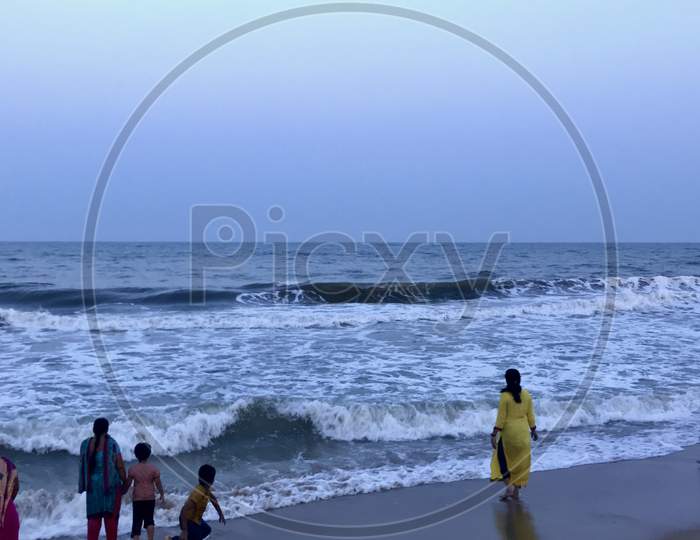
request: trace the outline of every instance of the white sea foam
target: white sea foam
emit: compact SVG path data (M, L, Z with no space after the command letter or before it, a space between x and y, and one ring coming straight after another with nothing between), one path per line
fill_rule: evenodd
M220 485L215 486L219 502L224 512L229 518L252 514L262 511L341 496L358 494L435 482L443 482L482 476L486 468L487 458L477 460L449 460L416 467L391 466L360 470L339 470L307 475L296 478L282 478L257 485L232 488ZM54 494L43 490L28 491L24 490L16 502L22 517L22 537L26 540L36 540L62 536L80 535L85 527L85 496L63 492ZM184 493L167 493L168 509L158 508L154 517L158 526L175 525L185 497ZM131 508L127 505L122 505L121 519L128 524ZM204 518L212 520L217 519L211 506Z
M84 533L86 525L85 516L85 496L63 491L59 492L50 492L43 489L35 490L21 489L16 501L21 520L20 535L23 540L38 540Z
M338 306L297 306L290 310L274 306L258 306L227 311L209 312L164 312L148 315L103 314L99 316L97 327L104 332L145 332L159 330L186 330L202 329L209 330L240 329L292 329L337 328L349 326L363 326L391 322L428 320L443 321L458 319L461 313L455 306L441 307L390 305L370 305L355 304ZM0 316L13 328L33 331L56 330L70 332L90 330L85 314L59 315L43 311L23 311L12 309L0 309Z
M321 435L335 440L406 441L448 436L455 437L471 436L489 431L492 427L496 412L496 408L485 404L473 406L455 403L432 405L373 405L359 404L348 406L315 401L286 402L277 408L283 414L309 418ZM544 399L537 402L538 423L542 429L551 429L562 419L569 427L602 425L612 421L651 422L680 420L690 417L700 406L698 400L690 400L684 396L679 398L642 397L625 395L599 400L592 400L583 403L570 418L564 415L567 402Z
M151 442L155 451L162 455L174 455L203 448L207 446L238 420L239 413L249 405L250 401L241 399L226 407L198 410L186 415L151 413L151 419L144 419L143 425L146 429L140 427L137 419L135 425L123 418L110 422L110 433L120 444L122 452L127 459L133 459L132 450L136 443L145 440ZM90 423L81 423L62 414L48 423L45 418L38 420L16 420L0 425L0 444L22 451L44 453L54 451L66 451L74 455L78 455L80 442L90 434Z

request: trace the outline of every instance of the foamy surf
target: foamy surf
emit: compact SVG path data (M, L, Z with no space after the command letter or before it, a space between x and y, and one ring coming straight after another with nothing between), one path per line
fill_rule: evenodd
M416 441L443 437L460 438L479 437L491 430L496 413L496 404L492 402L467 402L386 404L364 403L346 404L307 400L242 399L230 405L193 411L187 414L153 412L135 425L123 417L111 420L110 434L120 443L126 459L133 459L132 449L137 442L147 439L159 455L173 456L210 447L223 437L264 436L265 432L241 432L257 425L266 426L265 419L292 422L307 421L314 436L336 441L362 441L385 442ZM543 431L552 430L564 417L568 427L601 426L611 422L673 422L687 419L700 410L700 399L691 392L675 397L622 395L605 398L587 398L570 418L566 413L570 401L545 398L537 399L538 424ZM90 434L90 422L56 418L47 423L45 418L40 420L17 420L1 425L0 445L21 451L44 453L62 451L77 455L80 441ZM238 425L245 418L244 426Z
M343 496L354 495L440 482L449 482L470 479L485 479L488 473L490 457L478 458L465 458L447 457L419 466L383 466L366 469L335 470L296 477L286 477L249 486L232 485L220 482L214 487L222 509L229 519L285 507ZM577 438L561 441L551 448L534 448L533 470L548 470L566 468L578 465L657 456L678 450L691 441L689 437L676 438L670 437L651 444L643 439L622 440L609 445L605 440L594 440L584 443L585 439ZM44 490L24 490L16 501L22 517L23 538L27 540L47 539L62 536L83 536L85 528L85 496L69 492L51 493ZM157 526L176 526L180 507L186 498L186 492L167 490L168 508L157 508L155 518ZM130 505L122 504L121 523L128 523L130 518ZM206 520L215 521L216 515L210 506L205 516Z

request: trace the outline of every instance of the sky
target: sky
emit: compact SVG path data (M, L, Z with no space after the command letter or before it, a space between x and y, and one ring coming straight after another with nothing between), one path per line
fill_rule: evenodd
M211 54L178 79L147 113L125 146L106 192L98 222L97 240L184 241L201 233L190 225L191 207L204 204L241 207L253 217L259 237L276 230L298 241L330 230L360 238L368 230L400 242L414 232L446 232L461 241L486 241L494 231L508 231L511 241L600 241L603 237L598 201L576 149L557 119L533 90L506 66L477 47L443 31L411 21L370 14L331 14L286 21L245 35ZM81 240L97 175L114 139L132 111L161 78L189 54L222 33L264 15L305 4L289 1L116 2L3 0L0 29L0 240ZM693 2L442 2L395 0L393 4L439 16L481 35L516 58L554 94L584 136L605 181L619 241L700 241L697 206L700 202L699 103L700 4ZM284 209L283 220L271 221L267 213L273 205Z

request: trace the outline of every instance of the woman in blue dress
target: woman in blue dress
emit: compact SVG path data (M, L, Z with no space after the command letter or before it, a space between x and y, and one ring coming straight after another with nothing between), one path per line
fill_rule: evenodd
M87 530L87 540L98 540L103 519L107 540L116 540L121 502L122 488L126 480L125 469L119 446L116 441L108 435L109 421L104 418L97 418L93 425L94 436L82 441L80 454L79 493L86 492L86 506L88 523Z

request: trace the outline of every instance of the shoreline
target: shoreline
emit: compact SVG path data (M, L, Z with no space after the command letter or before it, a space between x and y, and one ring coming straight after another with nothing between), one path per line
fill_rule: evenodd
M478 507L438 524L421 529L397 534L391 538L418 540L476 538L480 540L557 540L561 539L670 540L700 539L700 468L695 460L700 459L700 444L664 456L599 464L581 465L563 469L533 472L528 487L523 490L521 502L501 503L496 496L483 501ZM324 524L345 526L372 525L415 517L457 502L466 494L476 492L488 484L488 480L465 480L456 482L432 484L340 497L272 510L267 515ZM257 520L266 520L266 513L229 520L226 527L212 522L212 538L241 539L288 540L314 537L274 528ZM167 534L177 534L174 528L157 528L156 538L161 539ZM129 524L122 522L119 529L127 532Z

